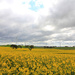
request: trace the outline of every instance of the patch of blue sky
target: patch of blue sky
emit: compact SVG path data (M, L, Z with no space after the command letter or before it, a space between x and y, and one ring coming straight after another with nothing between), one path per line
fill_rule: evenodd
M22 4L25 4L25 2L22 2Z
M36 6L34 1L32 1L30 2L31 8L28 9L30 9L37 12L39 9L44 8L43 4L41 4L38 6Z
M44 8L43 3L42 5L41 3L40 8Z

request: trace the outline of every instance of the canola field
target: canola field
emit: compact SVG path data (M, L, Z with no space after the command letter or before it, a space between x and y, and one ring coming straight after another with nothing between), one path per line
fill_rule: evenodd
M32 51L30 51L26 48L21 48L23 49L17 48L19 49L13 49L9 47L0 47L0 75L75 75L75 50L66 50L52 49L36 48L32 49Z

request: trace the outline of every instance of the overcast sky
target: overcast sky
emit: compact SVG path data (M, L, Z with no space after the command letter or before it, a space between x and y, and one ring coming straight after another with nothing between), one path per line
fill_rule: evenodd
M44 45L48 44L49 45L54 44L54 43L55 41L57 45L59 41L75 41L75 0L0 0L0 44L16 42L22 44L33 44L35 45L40 44ZM54 42L52 42L53 40Z

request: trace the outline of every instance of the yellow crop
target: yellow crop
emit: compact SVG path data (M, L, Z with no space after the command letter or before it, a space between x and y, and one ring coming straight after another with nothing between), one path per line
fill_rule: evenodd
M50 49L39 48L37 49L35 48L31 51L26 48L21 48L23 49L17 48L19 49L13 49L9 47L0 47L0 75L75 75L75 50L66 50Z

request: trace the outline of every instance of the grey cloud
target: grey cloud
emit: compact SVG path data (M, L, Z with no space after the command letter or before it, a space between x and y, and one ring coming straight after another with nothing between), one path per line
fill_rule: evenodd
M64 33L70 33L71 30L74 32L75 32L75 1L73 0L62 0L58 5L53 8L55 9L50 9L50 15L48 15L45 19L44 24L43 22L44 25L43 26L47 24L49 25L53 25L55 28L55 29L52 34L60 34L56 37L54 38L57 40L61 39L64 40L75 40L75 39L72 38L75 36L71 35L69 36L71 37L67 36L67 34L64 35ZM66 28L68 29L66 32L66 30L64 31L60 31L63 29ZM71 29L70 31L69 29L67 28L71 28ZM71 32L71 34L72 34L72 33Z
M56 23L56 26L61 28L64 27L72 27L73 26L74 28L75 24L74 26L75 22L74 23L75 15L75 1L73 0L62 0L62 2L56 7L54 8L57 10L52 13L52 16L50 16L52 21L54 22L54 26Z

